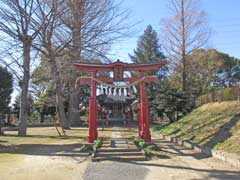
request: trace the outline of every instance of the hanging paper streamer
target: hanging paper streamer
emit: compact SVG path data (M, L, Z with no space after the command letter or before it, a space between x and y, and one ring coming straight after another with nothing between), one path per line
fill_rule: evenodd
M101 83L100 87L100 91L99 94L101 95L103 92L103 85Z
M123 88L124 96L128 95L127 94L126 88Z
M135 86L133 86L133 92L136 93L137 93L137 90Z

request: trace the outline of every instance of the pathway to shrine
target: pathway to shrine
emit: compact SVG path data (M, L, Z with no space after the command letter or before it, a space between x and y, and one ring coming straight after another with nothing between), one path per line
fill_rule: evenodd
M93 158L93 161L101 161L105 160L116 161L127 161L125 162L132 161L144 161L146 160L145 156L141 151L141 150L136 147L133 143L132 139L129 137L123 137L123 132L121 132L122 127L113 127L112 129L112 133L110 139L105 140L103 145L97 152L96 157ZM124 131L127 132L127 130L125 127Z
M217 180L238 180L240 176L240 168L232 167L230 165L226 164L219 160L194 151L164 140L153 135L152 140L160 149L157 157L149 161L140 158L141 154L137 154L139 159L131 160L131 156L135 156L137 152L133 147L131 142L126 135L126 128L114 127L112 129L112 136L108 141L107 145L100 153L100 160L96 162L89 162L86 167L83 177L84 180L111 180L115 179L134 180L158 180L162 179L167 180L191 180L195 179L202 180L208 179ZM118 156L124 156L130 159L119 160ZM133 134L137 134L137 128L131 130ZM117 152L113 150L117 148ZM107 157L103 154L106 153Z

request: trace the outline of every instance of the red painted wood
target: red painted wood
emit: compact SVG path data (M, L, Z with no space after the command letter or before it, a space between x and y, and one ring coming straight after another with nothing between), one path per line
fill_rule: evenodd
M96 78L97 80L107 83L111 83L115 82L113 78L103 77L100 77ZM142 78L132 77L130 78L125 78L124 77L123 82L129 82L131 83L136 81ZM157 76L145 76L145 81L149 82L153 82L157 80ZM90 83L91 81L91 77L85 77L80 79L81 83Z
M75 66L82 71L92 72L95 71L113 71L115 66L122 66L124 69L124 71L144 71L153 70L157 70L166 63L165 61L155 62L157 63L145 64L131 64L125 63L118 61L110 64L93 64L78 62L74 63L74 67Z
M96 83L93 79L91 82L91 97L89 99L89 113L88 117L89 127L89 132L88 141L89 143L93 143L97 138L98 136L96 120L97 118L97 111L96 94ZM94 72L92 72L92 77L95 77L96 79L96 71Z
M143 124L144 118L144 104L143 99L145 94L144 91L145 91L144 87L144 83L142 80L140 83L140 117L139 122L140 126L139 124L140 133L139 133L141 138L143 138L144 134ZM143 77L144 76L144 72L141 72L140 77Z
M144 139L145 142L151 142L151 137L149 127L149 118L148 103L148 99L146 95L145 88L145 81L141 81L140 84L140 123L140 137ZM144 71L141 71L141 77L144 77Z

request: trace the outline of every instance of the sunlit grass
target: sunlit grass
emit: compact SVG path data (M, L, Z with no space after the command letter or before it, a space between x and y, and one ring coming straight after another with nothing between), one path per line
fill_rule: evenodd
M186 116L180 120L167 126L163 127L154 127L153 129L154 133L160 133L173 136L178 137L185 140L190 140L201 145L205 145L220 150L222 150L233 153L240 153L240 120L239 122L240 116L240 101L230 101L228 102L214 103L210 103L202 106L196 109Z

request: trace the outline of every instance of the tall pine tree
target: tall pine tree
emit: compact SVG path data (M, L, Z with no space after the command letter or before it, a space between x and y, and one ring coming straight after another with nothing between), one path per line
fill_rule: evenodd
M158 36L156 31L154 31L151 25L148 25L144 32L144 33L139 39L137 43L137 47L134 51L133 55L128 54L131 59L133 63L153 63L158 61L162 61L165 57L161 49L161 46L159 42ZM148 84L147 87L148 96L150 101L149 106L150 110L151 120L155 119L156 112L158 111L156 106L154 104L155 99L156 95L158 92L156 89L154 84ZM167 76L167 71L166 66L165 66L158 70L160 71L155 71L147 72L146 75L158 75L159 79L160 80ZM136 74L132 74L133 76Z
M0 66L0 115L8 112L9 110L9 106L11 99L11 95L13 91L13 78L11 73L7 71L7 69Z
M140 37L137 43L137 47L134 51L134 54L132 55L129 54L129 56L134 63L151 63L156 62L161 60L165 57L162 51L161 50L161 46L159 42L158 36L156 31L154 31L151 25L148 25L144 32L145 33L141 36ZM156 73L155 71L154 75Z

